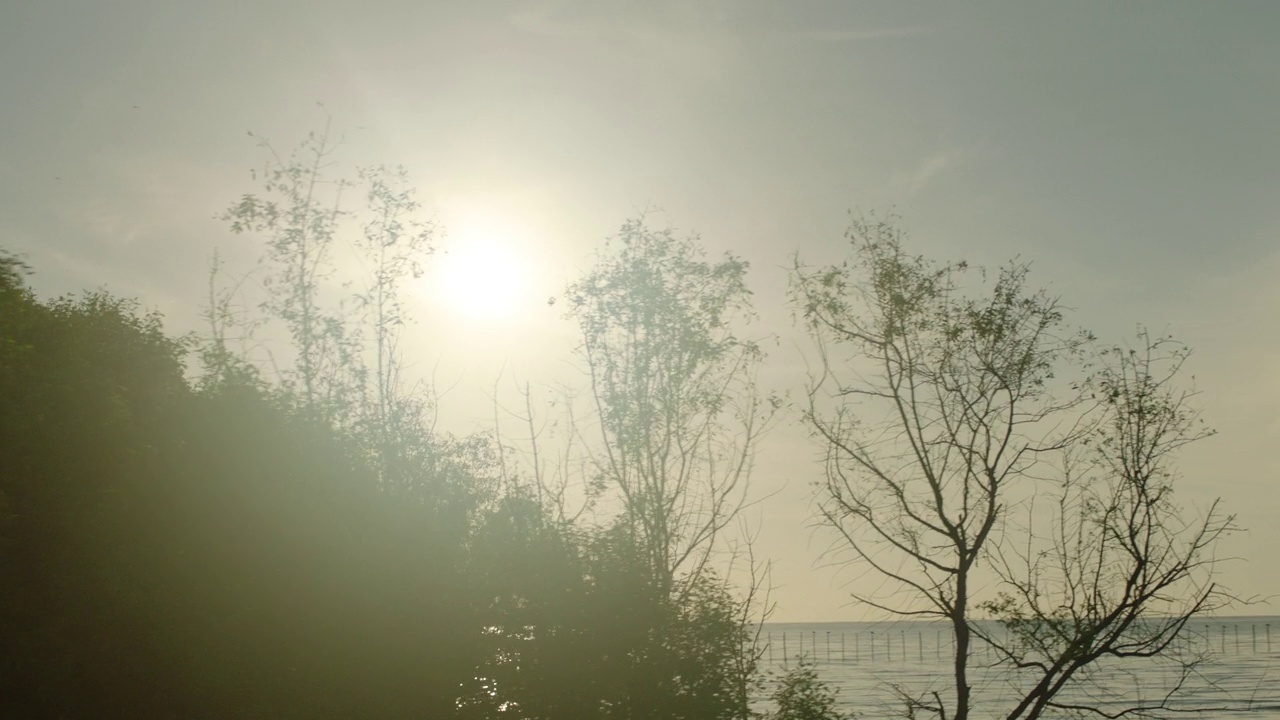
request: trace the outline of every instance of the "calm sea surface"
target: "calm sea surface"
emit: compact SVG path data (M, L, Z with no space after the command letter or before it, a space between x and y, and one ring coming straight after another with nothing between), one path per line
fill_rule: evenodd
M774 678L802 657L815 664L819 676L837 689L840 707L867 719L904 717L903 706L892 686L896 685L920 696L937 689L945 699L949 675L950 636L942 624L915 622L809 624L775 623L765 625L761 639L765 645L764 668ZM1250 720L1280 720L1280 617L1216 617L1193 622L1188 641L1174 652L1209 654L1209 659L1184 684L1178 707L1201 710L1190 717ZM1087 701L1113 711L1136 699L1162 698L1180 678L1177 667L1173 662L1149 659L1116 662L1100 667L1083 686L1072 689L1069 698ZM994 717L1016 695L1020 678L992 667L988 648L978 645L971 667L971 681L978 699L976 718Z

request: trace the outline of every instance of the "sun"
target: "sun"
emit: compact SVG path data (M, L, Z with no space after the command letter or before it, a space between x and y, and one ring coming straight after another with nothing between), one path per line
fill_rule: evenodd
M507 233L486 225L474 225L458 229L449 240L440 259L439 288L443 302L454 312L466 318L480 320L498 320L510 318L524 301L530 282L528 263L524 260Z

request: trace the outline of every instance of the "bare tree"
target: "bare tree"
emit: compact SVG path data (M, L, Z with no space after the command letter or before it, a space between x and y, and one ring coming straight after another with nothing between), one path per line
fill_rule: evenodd
M1185 625L1193 616L1219 609L1231 598L1212 582L1216 540L1233 529L1233 517L1221 514L1215 500L1203 515L1189 520L1173 500L1174 456L1181 447L1212 434L1191 404L1192 393L1176 383L1190 351L1170 338L1154 338L1141 331L1136 348L1111 348L1103 353L1101 365L1087 383L1096 417L1089 434L1062 452L1058 487L1051 491L1051 509L1018 528L1022 544L995 546L992 561L1003 591L982 607L1002 620L1007 633L984 637L998 654L1019 672L1021 696L1006 718L1037 718L1052 710L1086 710L1105 717L1146 716L1177 708L1176 693L1205 657L1186 642ZM1175 681L1148 698L1098 701L1110 689L1090 671L1100 663L1121 670L1126 662L1144 660L1171 664Z
M575 410L575 393L569 388L555 388L553 399L544 403L535 399L534 387L528 382L516 387L522 406L514 411L498 402L498 382L494 383L494 429L495 445L499 453L500 470L504 483L529 484L528 490L557 523L568 525L576 523L592 508L602 489L599 484L591 482L590 459L582 447L585 443ZM522 426L523 437L512 443L505 441L502 429L504 416L513 419ZM545 406L546 413L538 412Z
M856 595L856 601L897 616L942 619L955 637L949 692L918 698L911 706L943 718L966 720L977 703L970 678L975 640L991 642L1021 693L1006 716L1033 719L1050 709L1072 709L1108 715L1149 712L1169 704L1136 702L1117 708L1078 691L1102 658L1165 655L1192 615L1213 608L1223 597L1210 582L1213 544L1231 525L1213 509L1197 522L1184 522L1171 500L1171 454L1204 434L1194 431L1187 396L1172 390L1184 354L1174 353L1166 375L1151 376L1167 343L1147 343L1148 354L1096 353L1092 335L1067 328L1058 300L1026 288L1027 265L1011 263L988 280L962 263L939 265L905 253L893 223L871 220L852 224L853 260L838 266L810 270L796 263L792 297L818 346L823 367L810 386L806 422L827 452L821 512L854 558L888 580L889 594ZM1036 498L1058 494L1054 521L1036 508ZM1008 633L996 633L980 621L984 614L1003 620ZM964 285L977 274L985 294ZM1034 518L1025 524L1012 521L1025 510Z

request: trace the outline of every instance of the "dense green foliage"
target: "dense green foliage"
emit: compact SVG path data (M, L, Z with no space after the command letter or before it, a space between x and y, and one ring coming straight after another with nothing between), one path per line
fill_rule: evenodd
M840 720L846 716L836 710L836 692L824 683L819 677L815 666L802 660L781 677L771 696L777 708L777 712L769 716L771 720Z
M401 503L378 491L354 443L324 426L308 421L264 386L211 384L193 388L183 375L186 343L165 336L156 315L138 315L131 304L99 294L40 304L8 275L4 292L4 324L0 488L5 504L0 615L5 640L1 697L9 717L238 717L395 716L418 706L446 710L466 669L478 663L469 628L476 626L464 552L475 504L472 488L433 493L436 502Z
M165 334L160 317L102 293L42 302L26 287L21 264L5 255L0 263L0 598L0 717L311 718L322 717L729 718L746 716L738 674L745 636L737 602L709 572L678 599L659 590L644 555L619 528L562 524L518 485L498 491L494 450L487 439L435 436L420 426L398 428L395 482L388 482L384 433L372 439L362 425L310 413L301 383L273 384L220 348ZM205 373L186 363L195 349L203 349Z

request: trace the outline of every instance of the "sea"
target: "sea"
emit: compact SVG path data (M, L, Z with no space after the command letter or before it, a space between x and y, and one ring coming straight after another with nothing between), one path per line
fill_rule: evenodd
M1058 698L1092 706L1113 714L1136 702L1159 703L1181 682L1181 690L1169 700L1170 716L1246 720L1280 720L1280 616L1208 617L1190 622L1185 637L1162 657L1103 662ZM759 693L758 706L764 710L779 678L801 661L811 664L818 675L835 692L838 709L854 717L870 720L907 717L904 695L927 698L936 691L945 699L951 676L949 630L939 622L766 623L760 636L765 684ZM1028 680L1000 667L989 647L979 643L974 648L969 675L976 701L972 718L1002 718ZM1203 657L1194 671L1184 677L1178 658Z

